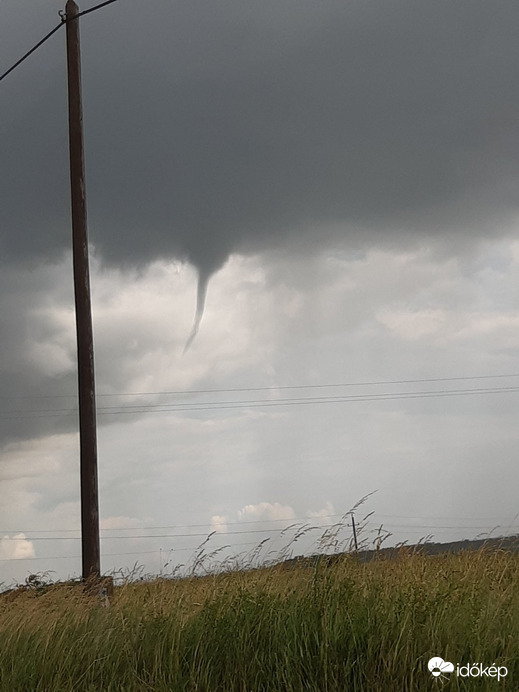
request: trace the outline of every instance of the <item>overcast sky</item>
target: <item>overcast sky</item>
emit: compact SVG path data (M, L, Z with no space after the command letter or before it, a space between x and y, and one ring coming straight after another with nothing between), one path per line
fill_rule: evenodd
M221 556L249 551L270 536L263 553L284 545L279 530L294 522L314 527L293 548L304 550L366 494L376 491L356 512L357 522L373 511L361 535L370 543L381 523L390 543L433 536L438 541L518 532L519 289L518 3L511 0L356 0L166 1L121 0L81 19L85 145L98 405L99 468L103 571L139 564L149 573L190 559L194 547L213 529L209 550L230 544ZM0 225L0 581L23 580L29 573L54 569L54 578L80 573L78 448L66 108L65 33L62 29L0 84L1 191ZM61 1L4 0L0 1L0 73L57 24ZM198 303L200 330L184 353ZM348 542L352 531L346 525L339 537Z

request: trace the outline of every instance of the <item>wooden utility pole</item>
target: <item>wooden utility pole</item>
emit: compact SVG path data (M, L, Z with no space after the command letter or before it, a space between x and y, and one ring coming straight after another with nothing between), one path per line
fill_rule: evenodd
M352 513L351 512L352 524L353 534L355 549L356 552L358 552L358 547L356 530L354 514Z
M65 10L67 53L70 170L74 284L76 319L79 407L82 561L82 575L84 580L100 578L100 553L97 462L96 417L93 338L90 291L84 164L81 85L78 5L72 0L68 0Z

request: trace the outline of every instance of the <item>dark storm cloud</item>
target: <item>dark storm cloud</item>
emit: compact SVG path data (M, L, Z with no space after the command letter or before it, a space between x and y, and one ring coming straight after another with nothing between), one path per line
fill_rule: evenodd
M46 434L63 432L77 428L76 395L75 355L71 341L65 332L65 326L49 318L47 297L52 296L54 303L65 304L72 290L63 279L63 268L48 267L46 271L23 270L4 266L0 276L0 443ZM59 353L58 357L53 356L57 346Z
M107 262L137 264L162 256L189 258L205 276L221 265L230 252L341 241L401 244L426 237L465 238L496 232L517 213L518 143L517 137L519 45L517 34L519 7L515 2L462 1L252 2L141 3L127 0L83 18L82 27L87 184L91 238ZM63 45L53 47L2 83L3 199L0 214L3 258L24 259L51 256L68 244L67 172Z
M518 211L518 128L519 4L510 1L466 0L354 0L349 2L305 0L190 2L123 0L81 19L87 187L90 236L101 259L110 264L139 266L159 257L189 259L200 272L196 331L209 276L234 252L274 251L307 252L330 245L370 246L381 244L397 247L436 240L456 249L483 235L500 234ZM62 30L0 84L0 139L2 146L0 224L0 262L15 272L57 258L70 246L65 55L65 36ZM31 293L3 274L1 344L3 393L8 397L45 392L50 380L22 355ZM0 58L4 69L53 27L61 2L18 1L0 5ZM21 437L28 432L27 419L2 419L3 435ZM73 369L52 380L56 392L73 392ZM33 418L32 433L48 428L47 418ZM26 409L32 402L12 400L8 410ZM67 417L55 429L75 424Z

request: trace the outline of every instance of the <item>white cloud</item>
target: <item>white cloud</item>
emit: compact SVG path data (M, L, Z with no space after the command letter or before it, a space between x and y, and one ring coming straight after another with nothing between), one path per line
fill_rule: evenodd
M465 339L477 337L490 337L494 340L498 340L502 348L519 348L519 311L503 311L501 312L482 312L472 316L460 330L457 336L458 339Z
M33 544L30 540L27 539L24 533L18 533L11 537L7 536L3 536L0 540L0 559L14 560L35 557L35 552Z
M100 530L111 530L135 528L141 528L144 523L141 519L124 516L113 516L100 519Z
M242 522L249 521L264 521L289 520L296 519L295 511L292 507L278 503L260 502L261 503L246 505L237 512L238 521Z
M329 525L334 523L339 517L337 517L333 504L329 501L327 501L324 507L318 510L314 511L309 511L308 516L313 519L318 521L313 523L317 523L320 525Z
M407 340L418 340L424 338L429 338L441 332L445 325L447 318L445 311L440 309L432 309L415 311L399 310L384 308L376 314L376 318L380 323L391 331L395 335Z
M228 519L224 516L216 515L212 515L210 524L211 528L211 531L214 531L218 533L227 533L228 529L227 523Z

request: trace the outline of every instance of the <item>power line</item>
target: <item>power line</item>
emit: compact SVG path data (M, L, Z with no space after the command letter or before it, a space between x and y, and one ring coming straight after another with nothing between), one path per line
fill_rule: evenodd
M67 556L60 555L62 556L49 556L9 558L0 558L0 562L18 563L22 562L31 561L53 560L69 559L80 560L81 556L77 555ZM128 552L108 553L103 555L104 558L134 555L160 555L160 548L150 551L134 551ZM227 547L254 546L258 546L257 541L247 542L240 542ZM173 548L172 552L176 553L197 550L190 547ZM429 528L427 527L413 527L416 528ZM466 527L458 527L462 529ZM414 528L412 527L404 527L407 528Z
M191 394L210 393L252 392L261 391L270 391L304 389L335 388L344 387L367 386L379 386L393 384L407 384L441 382L468 380L519 377L519 373L509 374L470 376L447 377L441 378L430 378L372 381L314 384L282 385L278 386L233 388L221 389L187 390L148 392L141 392L114 394L100 394L99 397L130 396L176 395L182 394L187 395Z
M380 386L392 384L408 384L442 382L510 378L519 377L519 373L512 373L508 374L462 376L390 380L332 383L284 385L276 385L260 387L217 388L207 389L171 390L140 392L96 393L97 398L147 396L180 395L189 395L211 393L251 392L293 390L298 389L309 389L332 388L366 386ZM22 400L29 399L46 399L75 398L77 394L50 394L50 395L8 396L0 396L0 399L14 399Z
M117 0L107 0L107 1L87 10L81 12L71 18L67 18L64 13L60 13L62 21L56 26L45 36L5 72L0 77L0 82L6 77L42 45L65 24L73 19L76 19L84 15L99 9L116 1Z
M48 560L71 559L76 559L80 560L81 556L77 555L67 556L52 556L28 557L24 558L20 557L12 558L1 558L0 562L20 562L38 560ZM138 555L155 554L159 552L159 550L152 551L142 551L119 553L107 554L102 557L107 557L129 555ZM178 550L184 550L183 548Z
M90 13L115 2L117 0L106 0L106 1L91 8L80 12L74 17L77 18Z
M268 529L255 529L221 532L183 533L161 534L141 534L118 536L113 535L107 536L103 536L100 540L129 540L146 539L169 538L206 538L215 536L224 539L228 536L235 535L270 534L275 533L279 535L290 527L296 532L304 530L306 532L318 530L325 531L335 527L335 525L306 526L298 524L282 529L280 527ZM481 525L462 525L416 524L394 524L385 524L383 527L412 529L461 530L472 529L470 530L488 529L489 524ZM56 536L50 537L26 537L22 538L18 537L9 538L9 543L14 541L21 542L50 541L79 541L81 537Z
M201 402L186 402L181 404L173 403L143 404L99 407L98 412L102 415L113 415L119 413L129 413L134 412L138 413L150 411L172 411L207 410L211 408L246 408L250 407L296 405L311 403L343 403L351 401L365 401L404 398L424 398L436 396L497 393L519 391L519 386L515 387L485 388L460 390L439 390L433 391L376 393L353 395L289 398L273 400L249 400Z
M519 386L512 387L501 387L451 390L433 390L413 392L392 392L349 395L290 398L286 398L275 400L249 400L190 402L124 405L98 407L97 414L101 416L155 413L196 412L200 411L244 409L303 405L353 403L369 401L388 401L393 400L438 398L458 396L498 394L519 392ZM29 419L36 419L60 416L65 417L75 415L78 408L64 409L38 410L20 410L0 412L0 420Z
M348 511L341 513L329 514L325 515L274 519L262 519L243 521L226 521L221 523L227 526L238 526L256 524L286 523L285 524L296 523L300 524L319 521L324 519L345 518L352 512ZM421 520L428 521L432 520L498 522L507 523L508 519L494 516L488 517L431 516L401 515L383 514L377 513L376 518ZM138 530L147 531L168 530L198 528L210 528L210 521L202 524L194 524L136 527L128 527L105 529L101 529L101 532L114 531L134 531ZM61 533L79 532L79 529L57 529L23 530L5 529L0 531L0 534L10 534ZM364 513L357 510L358 515ZM465 528L463 525L458 528Z
M14 64L5 72L0 76L0 81L6 77L15 69L27 58L49 39L50 37L62 27L64 22L62 22L56 26L42 39L32 48L26 53Z
M21 562L37 560L75 559L80 560L81 556L79 555L65 556L47 556L19 558L0 558L0 562ZM127 552L109 553L103 554L103 558L110 557L134 555L144 555L159 554L161 549L160 548L150 551L137 551ZM194 549L191 547L174 548L174 553L190 551L194 553ZM242 542L234 544L235 547L242 546L258 545L256 541Z
M268 529L256 529L240 531L228 531L224 533L215 532L187 533L163 534L132 535L120 536L103 536L102 540L118 539L125 540L159 538L206 538L210 535L215 534L222 537L230 535L252 534L265 533L276 533L280 532L280 527ZM14 541L76 541L80 540L80 536L74 537L57 536L53 537L18 538L14 537L9 539L9 542ZM317 529L326 527L314 527Z

